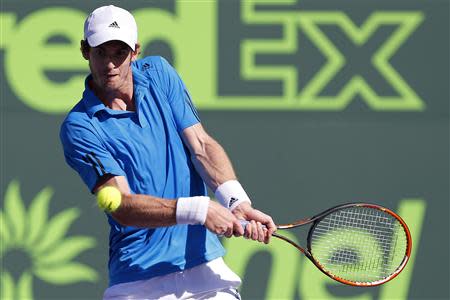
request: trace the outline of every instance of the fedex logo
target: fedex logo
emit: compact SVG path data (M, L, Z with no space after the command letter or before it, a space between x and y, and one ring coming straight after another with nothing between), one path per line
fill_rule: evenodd
M317 11L298 9L298 0L260 0L218 1L177 1L172 10L152 7L140 8L133 10L139 29L139 38L145 54L169 56L186 83L199 109L338 111L344 111L353 103L359 103L373 111L423 111L426 105L407 78L411 68L401 71L392 61L399 56L409 61L411 66L419 57L409 56L407 42L414 40L414 34L426 18L421 11L373 11L356 21L345 11ZM33 12L19 20L15 12L1 11L2 35L0 46L3 51L6 82L18 99L35 110L55 114L64 113L74 105L80 97L88 67L78 51L86 12L67 7L48 7ZM163 52L153 51L156 44L164 44Z

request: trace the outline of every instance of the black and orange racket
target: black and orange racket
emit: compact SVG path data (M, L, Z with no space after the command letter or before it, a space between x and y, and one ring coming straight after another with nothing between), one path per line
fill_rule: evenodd
M388 209L375 204L359 203L350 203L331 208L315 216L297 221L291 224L276 225L279 230L284 230L305 225L311 224L307 238L307 245L306 249L277 231L273 236L289 243L298 249L324 273L333 279L345 284L364 287L375 286L385 283L394 278L403 270L410 256L412 244L411 236L407 226L400 216Z

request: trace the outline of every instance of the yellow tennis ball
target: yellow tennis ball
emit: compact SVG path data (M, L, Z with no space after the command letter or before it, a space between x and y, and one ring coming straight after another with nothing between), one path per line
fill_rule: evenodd
M99 207L100 208L108 212L113 212L117 210L121 204L121 192L116 188L112 186L107 186L103 188L97 193L97 203Z

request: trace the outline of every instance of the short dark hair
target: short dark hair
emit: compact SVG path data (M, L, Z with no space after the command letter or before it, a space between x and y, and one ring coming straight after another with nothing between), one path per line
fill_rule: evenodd
M83 52L85 51L89 52L89 51L91 47L88 42L87 40L81 40L80 46L80 50Z

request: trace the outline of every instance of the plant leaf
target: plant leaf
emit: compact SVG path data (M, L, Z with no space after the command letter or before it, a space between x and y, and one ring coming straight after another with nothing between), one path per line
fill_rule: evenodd
M71 224L80 214L78 208L72 208L63 211L59 213L50 220L47 227L46 227L41 240L37 242L33 252L39 256L43 251L46 251L55 244L59 242L66 233L68 229Z
M14 284L13 280L11 276L8 272L3 272L1 273L0 284L0 299L14 299Z
M23 238L25 226L24 224L25 216L25 211L23 203L20 194L20 187L18 181L14 180L8 185L5 195L5 215L11 228L14 233L13 238L15 242L20 242Z
M32 246L36 239L43 230L43 228L47 220L48 209L49 201L53 194L53 190L47 186L37 194L30 205L27 219L28 223L27 229L28 235L25 242L27 246Z
M44 265L61 264L66 263L87 249L95 247L96 243L94 239L90 237L76 236L68 238L57 244L54 248L49 250L45 252L40 256L36 257L36 265Z
M16 291L17 295L17 299L26 300L32 300L33 299L32 280L32 276L30 272L24 272L20 278L17 287Z
M7 225L5 216L1 210L0 212L0 258L2 257L4 252L8 249L8 245L11 239L11 234L9 230L8 223Z
M46 266L41 266L34 269L35 275L41 279L49 283L57 285L72 284L81 281L86 281L93 282L97 281L98 277L97 272L91 268L85 265L78 263L70 263L62 265Z

